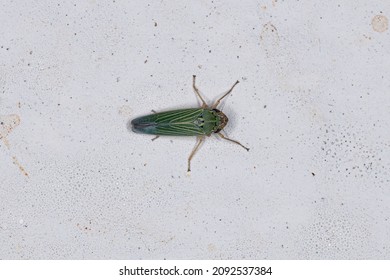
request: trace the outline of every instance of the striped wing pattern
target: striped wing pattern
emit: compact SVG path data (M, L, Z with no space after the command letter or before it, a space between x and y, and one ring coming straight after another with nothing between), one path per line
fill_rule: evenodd
M195 108L193 109L185 109L163 112L154 114L139 118L140 119L136 120L138 125L143 126L148 128L138 132L142 132L157 135L187 136L205 135L204 129L195 123L202 115L204 109L200 108Z
M156 120L157 125L156 128L156 135L167 135L188 136L203 135L204 133L203 129L195 124L195 121L202 115L203 109L196 108L198 109L186 109L164 112L156 114L157 119Z

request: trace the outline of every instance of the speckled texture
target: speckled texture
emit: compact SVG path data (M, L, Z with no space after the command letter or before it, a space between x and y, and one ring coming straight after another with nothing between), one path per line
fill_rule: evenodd
M17 1L3 0L0 7L0 259L255 259L390 259L390 35L388 27L390 1L119 1ZM160 138L153 142L150 136L138 135L126 130L128 120L151 111L196 106L197 102L191 87L193 73L198 75L198 85L208 101L215 100L239 78L240 83L225 103L224 111L231 119L226 129L228 135L251 148L250 153L226 141L210 137L192 161L192 176L186 176L187 157L196 143L194 138Z

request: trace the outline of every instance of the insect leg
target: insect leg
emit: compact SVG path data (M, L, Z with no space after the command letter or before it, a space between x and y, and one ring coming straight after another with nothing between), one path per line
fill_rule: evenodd
M157 112L155 110L151 110L152 113L156 114Z
M249 148L248 148L244 146L239 142L235 140L230 139L226 137L221 133L219 131L218 135L222 138L226 140L230 141L239 145L248 151L249 151Z
M215 102L211 108L214 109L219 105L220 101L224 98L230 93L231 93L234 88L239 82L238 79L234 84L229 90L228 92L227 92L220 98Z
M199 148L201 144L204 140L205 137L204 136L201 136L197 137L197 143L191 153L188 159L188 170L186 171L190 172L191 171L190 164L191 160Z
M197 75L193 75L193 88L195 92L199 98L202 102L202 108L206 108L208 107L207 104L200 94L198 89L195 84L196 76Z
M152 139L150 140L153 141L159 138L161 136L158 135L156 136Z

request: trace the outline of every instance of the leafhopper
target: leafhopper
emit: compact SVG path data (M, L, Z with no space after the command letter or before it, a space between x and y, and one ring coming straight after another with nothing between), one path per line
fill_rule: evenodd
M159 112L136 118L131 121L132 130L137 133L148 134L157 136L151 140L156 140L159 136L197 136L197 142L188 158L188 172L191 172L191 161L201 145L204 141L206 136L209 136L214 133L224 139L239 145L248 151L249 149L237 141L229 138L224 135L221 132L228 122L227 116L217 108L223 98L224 98L230 94L239 81L236 81L228 91L211 106L208 106L196 86L196 76L193 74L193 88L197 96L200 100L202 104L200 108L190 108Z

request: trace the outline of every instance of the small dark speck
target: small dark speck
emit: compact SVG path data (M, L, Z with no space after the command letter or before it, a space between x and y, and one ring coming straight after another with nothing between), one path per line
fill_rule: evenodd
M154 26L157 27L157 22L156 23L155 21Z
M148 61L147 58L144 62L145 65Z
M311 172L312 176L313 176L317 175L313 172Z
M209 53L211 53L211 50L209 50Z
M267 105L264 105L263 107L264 109L267 108Z
M31 55L33 52L34 51L30 51L29 54Z
M1 125L5 124L3 123L5 122L0 122Z

